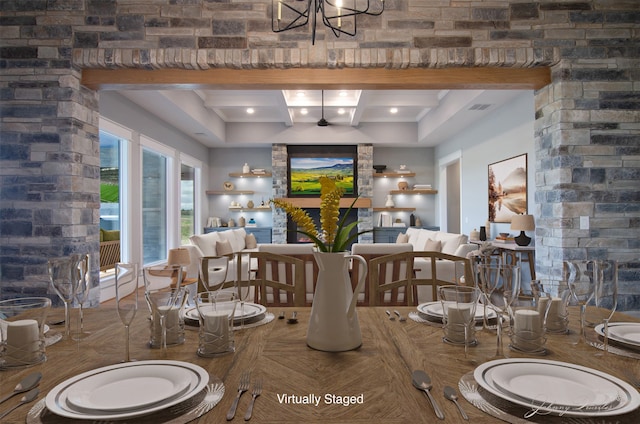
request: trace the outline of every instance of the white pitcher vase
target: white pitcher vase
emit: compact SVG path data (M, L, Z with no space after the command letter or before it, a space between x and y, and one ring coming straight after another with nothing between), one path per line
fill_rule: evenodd
M352 350L358 348L363 343L356 311L356 306L358 295L364 288L367 272L367 264L364 258L358 255L347 255L343 253L332 253L314 252L314 256L319 267L319 271L307 334L307 345L314 349L323 351L336 352ZM348 270L350 259L354 259L362 263L363 269L355 289L353 291Z

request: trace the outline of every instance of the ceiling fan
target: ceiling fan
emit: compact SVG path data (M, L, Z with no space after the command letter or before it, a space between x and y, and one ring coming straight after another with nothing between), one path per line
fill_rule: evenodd
M330 125L328 121L324 118L324 90L322 90L321 93L321 119L317 122L317 126L321 127L325 127Z

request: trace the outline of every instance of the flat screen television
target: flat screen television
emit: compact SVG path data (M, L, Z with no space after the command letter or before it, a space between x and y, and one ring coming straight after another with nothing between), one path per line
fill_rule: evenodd
M289 197L316 197L320 195L320 176L326 176L335 180L338 187L344 188L344 197L356 197L357 191L357 154L351 153L290 153L288 157L288 185Z

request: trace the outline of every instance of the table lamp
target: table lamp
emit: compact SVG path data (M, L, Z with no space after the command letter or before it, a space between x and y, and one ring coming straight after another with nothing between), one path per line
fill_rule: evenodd
M169 250L168 258L167 263L169 265L178 265L187 266L191 263L189 254L188 249L184 248L175 248Z
M512 217L511 224L511 230L521 231L520 234L516 237L514 239L517 245L522 246L527 246L531 243L531 238L526 235L524 231L533 231L535 228L534 216L530 215L523 214L521 215L517 215Z

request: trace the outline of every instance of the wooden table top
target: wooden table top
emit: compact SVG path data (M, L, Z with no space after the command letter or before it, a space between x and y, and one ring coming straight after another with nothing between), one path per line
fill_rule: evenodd
M463 422L454 404L442 396L445 385L457 388L461 377L476 367L463 357L463 348L443 343L441 329L431 325L408 320L404 322L388 320L383 307L362 307L357 309L364 343L358 350L340 353L320 352L307 347L305 339L310 308L297 308L299 323L293 325L277 318L268 324L235 332L236 353L216 358L201 358L196 355L198 332L190 328L186 332L186 342L182 345L169 347L166 358L159 349L148 349L149 326L146 306L138 311L131 330L131 356L137 360L166 359L185 361L199 365L225 382L226 394L215 408L194 422L201 423L222 423L235 396L239 379L243 371L250 370L253 378L260 375L264 381L264 391L256 402L252 423L407 423L438 422L425 395L411 385L411 370L423 369L432 377L433 393L445 413L445 422ZM42 371L41 398L62 381L86 371L120 362L124 357L124 329L113 307L103 306L85 311L85 328L92 334L82 341L64 340L47 348L48 360L43 364L25 369L0 371L0 395L11 391L21 378L34 371ZM548 339L549 354L541 358L569 362L603 371L627 381L625 369L640 375L640 361L608 353L604 358L596 348L581 344L574 346L569 342L572 336L552 336ZM496 339L495 332L478 331L479 346L470 348L469 358L480 364L495 354ZM490 423L501 422L476 408L460 396L460 402L473 423ZM283 403L280 399L286 395L306 396L315 395L321 398L319 405ZM598 418L598 423L640 423L640 411L622 416ZM23 423L31 405L21 407L5 418L4 423ZM251 398L250 393L245 393L240 401L234 422L243 422L243 416ZM339 400L338 396L360 396L362 403L347 406L337 403L327 403L328 399ZM19 395L0 405L0 412L19 402ZM405 316L415 308L396 308ZM509 350L505 339L505 354L515 356ZM54 310L51 315L63 315L62 311ZM288 317L293 309L283 308ZM278 316L280 309L269 311ZM577 328L573 319L572 328Z

